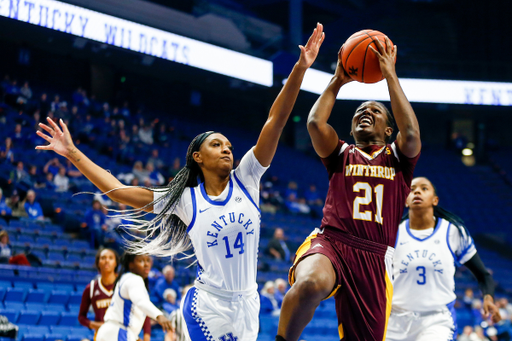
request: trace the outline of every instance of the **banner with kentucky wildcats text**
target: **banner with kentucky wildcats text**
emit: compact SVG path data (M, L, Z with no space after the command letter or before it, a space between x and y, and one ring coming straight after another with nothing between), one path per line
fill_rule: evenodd
M188 38L158 29L65 3L53 0L0 0L0 16L40 26L123 48L160 58L180 63L265 86L272 86L273 80L273 66L272 62Z

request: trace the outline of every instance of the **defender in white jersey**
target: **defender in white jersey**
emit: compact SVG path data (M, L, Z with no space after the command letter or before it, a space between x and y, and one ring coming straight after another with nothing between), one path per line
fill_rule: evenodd
M500 318L493 299L494 283L490 274L483 265L470 235L464 227L460 218L437 206L439 199L436 194L435 188L428 179L422 177L413 179L409 196L406 204L409 208L408 218L400 224L396 241L394 257L394 290L391 314L388 323L386 340L392 341L405 340L411 341L456 340L457 326L454 304L456 298L454 277L456 266L464 264L470 269L478 280L484 299L484 312L492 315L493 320L497 322Z
M151 261L149 256L145 255L137 255L125 253L122 258L122 269L116 281L114 292L111 303L104 316L104 323L98 330L95 341L137 341L147 315L162 325L164 331L172 329L171 322L165 318L162 312L151 303L147 289L147 279L151 266Z
M198 260L198 276L194 287L188 293L182 308L191 340L249 341L256 340L259 324L258 318L259 302L256 280L257 258L260 228L259 195L260 178L274 157L281 134L296 101L305 72L314 62L324 39L323 26L319 23L305 46L299 46L301 54L286 82L271 108L256 144L243 158L238 168L233 171L233 156L231 142L220 133L208 132L196 136L188 148L186 165L166 187L152 188L125 186L109 173L95 164L74 146L71 136L65 123L61 119L60 127L50 119L40 126L51 136L38 132L49 144L35 149L52 150L69 159L84 175L113 200L136 208L138 212L125 214L124 218L131 218L133 228L147 232L147 238L131 244L130 249L138 254L148 254L158 256L173 256L192 248ZM150 222L138 219L142 210L158 214Z

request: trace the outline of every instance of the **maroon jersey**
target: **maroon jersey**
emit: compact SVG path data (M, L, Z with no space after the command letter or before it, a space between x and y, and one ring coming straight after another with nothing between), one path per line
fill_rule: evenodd
M79 316L79 321L83 326L89 327L90 321L87 317L87 313L89 309L90 305L92 305L95 316L95 321L99 322L103 322L105 313L110 304L113 293L114 285L104 286L101 282L101 276L97 279L92 281L88 284L83 292Z
M418 159L419 155L411 159L402 154L395 142L384 147L374 146L361 150L354 145L350 145L340 140L336 149L330 156L322 160L328 172L330 183L323 212L324 216L321 224L321 228L330 227L363 239L394 247L397 232L413 176L413 171Z

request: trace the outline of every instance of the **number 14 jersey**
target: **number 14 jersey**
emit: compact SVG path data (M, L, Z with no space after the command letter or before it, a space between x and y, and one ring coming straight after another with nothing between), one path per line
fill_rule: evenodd
M384 146L371 146L362 150L353 145L348 144L340 140L337 147L333 153L322 161L328 172L330 182L323 213L321 228L328 227L340 230L363 239L394 247L397 232L407 197L409 193L414 169L419 157L409 158L402 154L395 142Z

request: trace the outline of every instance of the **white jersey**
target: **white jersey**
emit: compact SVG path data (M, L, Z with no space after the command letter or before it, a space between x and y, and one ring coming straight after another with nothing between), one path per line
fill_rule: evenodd
M394 259L394 291L392 305L394 309L421 312L440 310L445 308L456 299L454 276L456 269L456 265L464 264L477 253L472 239L466 229L455 226L443 219L438 218L435 228L426 230L410 230L409 225L409 220L402 222L399 227L395 248Z
M115 288L111 303L105 314L104 319L105 323L98 332L97 341L111 341L114 339L108 339L107 330L118 328L128 332L128 338L136 340L142 329L146 316L155 319L159 315L163 315L161 311L154 306L150 301L149 296L142 277L131 273L125 273L119 280ZM101 332L104 325L106 330ZM101 336L105 334L105 337Z
M203 183L193 188L186 188L174 212L188 227L187 231L191 240L198 262L197 281L215 289L236 292L256 290L257 257L260 232L259 185L261 177L268 167L261 166L251 148L242 159L238 167L232 171L228 184L223 192L218 196L209 196L206 192ZM159 213L167 202L163 201L154 206L154 212ZM158 199L163 193L154 192L154 200Z

